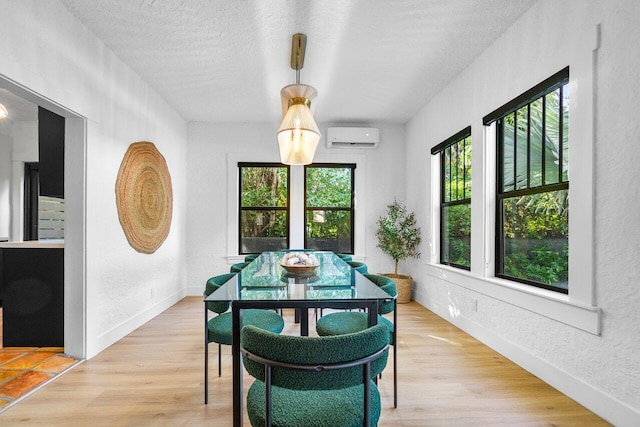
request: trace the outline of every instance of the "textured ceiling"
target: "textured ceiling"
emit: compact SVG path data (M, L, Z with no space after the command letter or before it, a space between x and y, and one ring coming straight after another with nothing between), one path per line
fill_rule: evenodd
M188 121L276 122L281 119L280 88L295 82L295 71L290 68L291 36L299 31L308 36L305 62L299 80L317 88L316 120L355 124L375 121L405 123L434 95L469 64L533 4L534 0L250 0L60 0L75 16L158 92Z

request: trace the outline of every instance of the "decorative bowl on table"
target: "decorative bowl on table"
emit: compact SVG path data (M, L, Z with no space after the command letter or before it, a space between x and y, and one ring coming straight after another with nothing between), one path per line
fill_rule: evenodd
M319 267L319 262L313 254L291 252L286 254L282 259L280 264L288 273L302 275L310 275L315 274L315 270Z
M318 265L313 266L301 265L289 265L281 264L282 267L288 272L294 274L310 274L315 272L315 270L320 266Z

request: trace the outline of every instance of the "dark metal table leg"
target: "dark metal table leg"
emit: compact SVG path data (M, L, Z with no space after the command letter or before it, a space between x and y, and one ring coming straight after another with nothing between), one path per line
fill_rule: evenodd
M241 427L243 419L243 398L242 375L242 364L240 352L241 315L241 311L236 305L232 304L232 348L233 370L233 423L234 427Z
M300 322L301 336L308 336L309 334L309 325L308 312L308 308L304 307L306 308L301 308L297 310L296 311L300 313Z
M204 364L204 403L208 405L208 323L208 319L207 304L205 301L204 306L204 353L205 357Z

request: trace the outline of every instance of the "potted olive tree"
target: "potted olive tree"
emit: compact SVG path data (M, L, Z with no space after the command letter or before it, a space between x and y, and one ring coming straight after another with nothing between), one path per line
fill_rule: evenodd
M387 210L386 214L378 219L377 223L378 227L376 233L378 240L377 246L384 252L392 257L395 263L394 274L383 274L393 279L396 283L398 292L397 303L408 303L411 299L412 276L406 275L398 274L398 265L399 261L409 258L420 258L420 253L416 250L421 240L420 233L420 229L416 224L415 216L413 212L409 213L404 205L396 200L391 204L387 205Z

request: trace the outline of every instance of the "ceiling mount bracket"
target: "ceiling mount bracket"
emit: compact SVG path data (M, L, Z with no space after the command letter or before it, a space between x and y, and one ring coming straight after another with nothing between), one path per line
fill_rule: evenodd
M292 40L291 59L291 68L297 71L303 68L305 55L306 45L307 39L306 35L301 33L293 34Z

